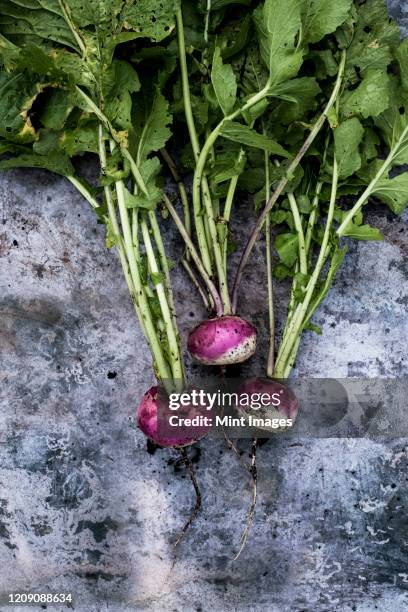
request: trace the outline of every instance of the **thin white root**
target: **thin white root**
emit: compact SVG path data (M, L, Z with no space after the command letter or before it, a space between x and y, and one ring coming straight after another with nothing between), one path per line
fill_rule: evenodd
M196 497L195 505L189 517L182 528L173 546L173 557L172 570L175 564L177 548L183 539L188 529L192 524L196 518L201 508L201 494L193 466L188 456L186 449L182 447L179 452L189 475L195 491Z
M251 462L249 470L252 476L253 485L252 490L252 497L250 506L247 515L247 519L246 526L241 537L240 542L240 547L238 552L234 558L234 561L238 559L242 552L245 547L253 521L254 515L257 499L257 468L256 464L257 446L257 440L255 437L252 442Z

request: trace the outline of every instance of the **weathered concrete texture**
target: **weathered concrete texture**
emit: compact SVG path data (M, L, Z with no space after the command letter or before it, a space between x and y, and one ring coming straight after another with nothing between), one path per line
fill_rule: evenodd
M290 442L277 439L259 449L259 498L249 544L238 561L234 562L251 490L247 475L221 441L207 440L199 444L193 458L203 493L203 511L179 549L179 560L171 573L171 545L194 500L191 486L176 454L162 450L148 455L144 438L134 425L133 416L138 399L153 381L149 355L133 313L116 256L103 248L104 229L66 181L39 171L15 171L0 175L1 224L0 229L1 278L0 327L1 358L0 469L0 598L11 591L73 592L76 610L85 612L142 610L314 612L399 612L408 608L407 441L329 440ZM295 372L304 376L407 376L408 214L398 221L381 207L372 207L370 221L384 232L386 242L353 244L333 289L315 319L324 331L322 336L306 333ZM253 319L261 331L260 356L241 369L243 373L262 373L266 348L266 298L261 243L256 248L257 273L246 277L241 313ZM198 300L177 268L173 273L183 335L204 314ZM241 212L235 229L238 239L246 230L248 213ZM286 287L277 287L278 315L282 321ZM168 238L177 255L177 242L171 233Z

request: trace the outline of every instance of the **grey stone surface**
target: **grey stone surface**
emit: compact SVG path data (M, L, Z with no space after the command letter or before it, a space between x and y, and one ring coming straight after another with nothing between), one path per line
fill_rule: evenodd
M270 441L259 449L259 498L249 543L238 561L233 562L252 489L239 463L220 440L206 440L199 444L193 458L203 493L203 511L181 545L176 567L171 571L171 544L193 505L193 490L176 455L166 449L147 454L145 439L132 421L139 398L153 381L149 356L130 303L116 256L103 248L104 232L79 196L63 179L38 171L16 171L0 174L0 291L0 403L0 610L8 609L3 599L9 591L73 592L75 609L82 612L144 610L314 612L397 612L408 609L407 440L360 440ZM380 207L371 207L371 221L385 233L385 242L353 244L335 286L315 319L323 327L323 336L305 334L295 374L317 377L369 376L394 377L407 376L408 241L406 231L407 213L399 221ZM243 373L262 373L266 346L266 301L261 242L256 250L257 274L246 276L241 312L255 321L261 332L261 355L242 369ZM204 312L178 267L173 272L183 337ZM278 313L284 313L285 287L278 288ZM242 211L235 232L242 237L245 216ZM168 240L177 257L177 243L169 231ZM397 2L392 9L404 13ZM48 610L64 609L48 604ZM248 442L240 443L247 454Z

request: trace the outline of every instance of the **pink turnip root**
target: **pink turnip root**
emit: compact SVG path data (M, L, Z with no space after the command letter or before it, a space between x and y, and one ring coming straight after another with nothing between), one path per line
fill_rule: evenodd
M182 448L190 445L204 437L208 433L208 428L204 427L174 427L174 434L171 430L172 428L164 423L162 427L159 427L159 414L163 415L163 421L169 413L168 408L168 400L162 390L157 386L152 386L144 395L138 407L136 417L138 427L145 435L149 439L160 447L175 448ZM191 406L181 407L178 411L178 416L192 418L201 414L199 408Z
M245 361L254 354L256 349L257 337L257 332L255 327L247 321L237 316L229 315L225 315L220 317L206 320L199 324L190 334L188 340L188 351L197 360L206 365L227 365L241 363Z

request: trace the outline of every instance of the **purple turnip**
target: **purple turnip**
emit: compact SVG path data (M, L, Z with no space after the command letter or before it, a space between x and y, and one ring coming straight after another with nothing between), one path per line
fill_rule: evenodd
M136 417L138 427L150 440L160 447L177 448L185 447L190 445L204 437L207 433L209 428L201 426L192 427L190 426L180 426L174 427L174 432L171 431L172 427L166 424L166 419L170 415L168 399L163 391L157 386L152 386L144 395L138 407ZM178 417L193 418L201 414L199 408L191 406L179 408L177 413ZM160 427L159 420L161 415L163 419L163 425Z
M254 326L247 321L237 316L229 315L219 317L206 320L199 324L190 334L188 340L188 350L193 357L202 363L208 365L225 365L241 363L245 361L254 354L256 348L257 336L257 332Z

